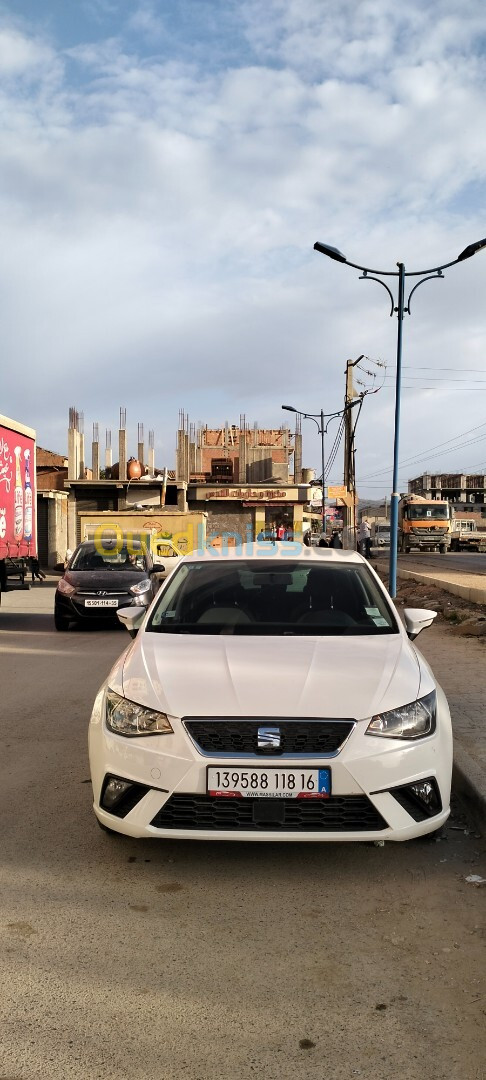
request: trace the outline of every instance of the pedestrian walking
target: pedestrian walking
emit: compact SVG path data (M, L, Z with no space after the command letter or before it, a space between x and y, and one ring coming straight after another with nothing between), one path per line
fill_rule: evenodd
M343 547L341 536L338 529L333 530L330 542L330 547L334 548L338 548L342 549Z
M38 558L31 556L29 560L31 573L32 582L33 584L37 578L40 581L44 580L46 575L40 570L40 566Z

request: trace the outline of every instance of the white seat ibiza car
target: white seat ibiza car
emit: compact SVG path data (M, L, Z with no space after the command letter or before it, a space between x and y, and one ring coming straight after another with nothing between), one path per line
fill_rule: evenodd
M117 613L134 638L97 694L89 729L89 749L95 813L102 828L134 837L275 841L402 841L438 830L449 816L453 736L447 700L426 661L410 640L433 621L435 612L419 609L404 610L404 626L378 576L360 554L334 549L315 549L296 544L253 544L230 553L210 552L186 556L158 593L147 613L130 607Z

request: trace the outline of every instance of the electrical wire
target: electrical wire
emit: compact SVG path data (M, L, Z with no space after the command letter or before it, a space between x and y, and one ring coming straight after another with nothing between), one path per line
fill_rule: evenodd
M486 428L486 424L483 423L456 435L451 438L424 450L418 454L402 460L400 464L402 467L408 464L413 464L432 454L436 450L440 450L441 447L449 447L438 454L434 454L434 458L438 457L461 448L465 445L470 445L476 442L479 442L486 438L486 433L476 439L470 440L465 444L462 442L457 445L457 441L474 432ZM390 470L382 469L361 478L365 480L369 477L371 479Z
M327 478L336 458L337 454L342 438L344 431L345 423L344 416L341 420L327 463L325 467L325 479Z

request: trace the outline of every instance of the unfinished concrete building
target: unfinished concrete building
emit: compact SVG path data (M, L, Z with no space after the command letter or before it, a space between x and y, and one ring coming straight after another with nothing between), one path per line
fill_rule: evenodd
M260 429L256 421L251 428L247 423L244 415L240 416L239 426L227 422L219 428L211 428L200 423L197 427L189 421L187 413L180 411L176 455L176 480L183 482L238 484L248 484L276 482L285 484L301 482L302 464L302 439L299 427L293 434L286 425L272 429Z

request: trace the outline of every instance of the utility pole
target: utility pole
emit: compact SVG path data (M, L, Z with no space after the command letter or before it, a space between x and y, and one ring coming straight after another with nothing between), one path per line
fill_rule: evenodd
M350 504L344 506L343 535L344 546L351 549L356 547L356 532L355 509L356 509L354 432L356 423L352 415L352 410L349 406L353 400L359 396L354 388L353 377L353 368L364 358L361 354L356 361L348 360L346 364L345 411L344 477L344 485L350 499Z

